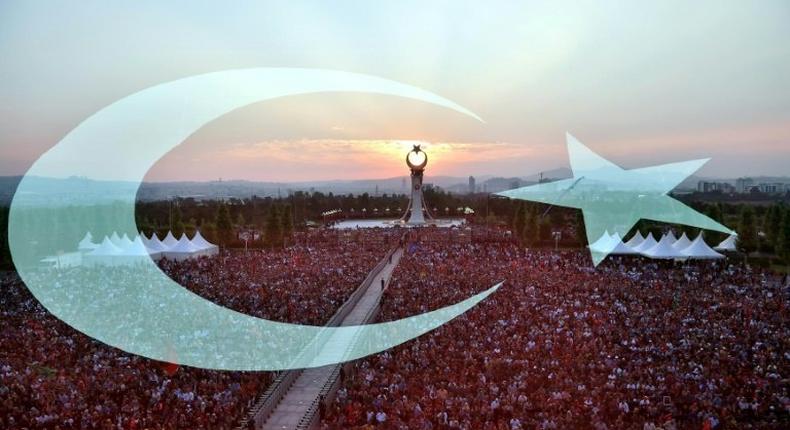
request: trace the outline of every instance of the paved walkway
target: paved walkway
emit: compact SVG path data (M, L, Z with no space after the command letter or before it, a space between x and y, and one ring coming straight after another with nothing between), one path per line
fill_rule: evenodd
M311 405L318 398L320 390L330 379L334 366L325 366L304 370L264 424L262 429L290 430L296 428L299 422L306 414ZM345 326L363 324L367 314L376 304L382 293L381 286L381 280L388 282L403 253L403 249L399 249L392 255L392 264L387 264L373 279L370 286L340 325ZM343 341L330 338L324 348L331 351L332 345L345 345Z

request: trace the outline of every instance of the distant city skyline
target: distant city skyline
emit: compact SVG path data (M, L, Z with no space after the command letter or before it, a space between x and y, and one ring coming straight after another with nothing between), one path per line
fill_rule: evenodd
M624 167L631 168L699 158L712 158L696 175L713 178L790 175L790 91L784 90L790 68L790 25L790 6L786 1L746 2L567 3L561 2L424 4L418 1L384 5L311 3L207 5L187 2L111 5L100 2L48 3L8 1L0 4L0 55L5 60L0 82L0 175L22 175L34 160L90 115L118 99L148 87L187 76L226 69L274 66L321 68L366 73L418 86L454 101L482 116L484 124L424 103L383 96L338 93L292 97L248 106L206 125L156 164L145 179L151 181L238 179L258 181L297 181L382 178L403 175L403 148L413 141L423 141L432 159L425 176L522 176L566 166L565 133L570 132L591 148Z

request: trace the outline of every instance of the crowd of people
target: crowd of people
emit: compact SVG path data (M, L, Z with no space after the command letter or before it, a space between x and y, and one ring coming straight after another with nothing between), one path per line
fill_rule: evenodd
M271 373L211 371L151 360L127 353L98 342L68 326L50 314L31 294L15 274L4 274L0 283L0 429L214 429L233 428L274 377ZM341 239L318 232L285 249L258 251L223 251L219 256L181 262L165 261L159 263L163 271L186 288L218 304L252 315L273 320L322 325L360 284L392 244L371 232ZM81 279L99 275L97 269L73 267L58 274L61 290L78 291ZM141 276L141 269L114 267L111 272L114 278L121 279ZM106 289L121 288L108 279Z
M389 242L370 241L364 242L336 242L332 245L315 245L299 244L274 252L267 250L255 250L226 253L217 258L189 260L180 262L162 261L159 266L180 284L213 302L243 313L270 320L313 325L323 325L361 283L376 264L383 258L390 246Z
M680 263L613 257L594 269L586 252L525 250L511 241L466 244L418 243L409 245L384 296L380 320L393 320L443 307L504 281L495 293L470 311L436 330L396 348L358 361L327 411L321 425L325 429L586 429L707 429L790 428L790 327L788 323L788 287L772 275L732 261Z
M527 250L504 230L493 229L443 231L428 229L406 234L403 255L383 296L380 321L396 320L456 303L503 281L496 293L451 322L415 340L356 362L330 406L324 409L322 428L463 429L650 429L790 428L788 287L773 275L732 261L682 263L649 261L633 257L611 257L595 268L584 251ZM97 342L50 315L13 273L0 277L0 428L99 429L232 429L274 377L271 373L202 370L139 357ZM343 231L321 230L305 234L285 249L258 251L223 251L219 256L182 262L161 261L159 267L182 286L215 303L256 317L305 324L323 325L400 238L402 231L374 230ZM88 267L59 272L60 291L78 293L80 279L97 275ZM135 268L113 268L113 277L141 277ZM106 280L108 290L124 287Z

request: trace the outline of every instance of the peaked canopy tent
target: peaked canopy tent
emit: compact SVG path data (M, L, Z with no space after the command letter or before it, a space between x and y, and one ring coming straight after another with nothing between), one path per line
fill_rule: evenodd
M106 236L105 236L101 244L91 251L84 255L83 259L83 263L88 266L100 265L111 266L120 265L121 260L117 258L122 252L121 248L113 244L112 240Z
M614 246L610 249L609 253L613 255L633 255L640 254L634 250L623 242L618 233L616 233L611 237L614 241Z
M124 264L128 265L138 263L145 259L150 258L156 260L160 259L162 254L161 251L157 251L147 248L139 236L136 236L135 240L130 242L129 246L122 249L118 257L122 259Z
M626 242L625 241L625 245L632 249L633 249L642 244L645 240L640 231L637 231L631 238L631 239Z
M182 234L181 238L176 243L176 244L168 248L162 254L165 258L178 261L205 256L215 255L217 253L207 248L202 249L193 244L185 234ZM168 236L172 236L170 232Z
M115 244L122 249L126 249L130 247L133 243L132 241L126 233L124 233L120 240L120 243Z
M737 238L738 240L737 234L733 234L728 237L716 246L714 249L718 251L737 251Z
M653 247L658 243L653 236L652 233L648 233L648 236L638 245L632 248L635 252L641 253Z
M633 255L638 253L624 243L617 232L610 236L607 230L603 235L603 236L590 246L590 249L597 252L607 253L611 255Z
M215 255L219 253L219 248L218 246L207 241L201 234L199 229L191 240L192 244L199 249L206 252L208 256L209 255Z
M699 259L720 259L725 257L708 246L704 240L701 232L694 241L687 247L681 251L682 254L690 258Z
M157 252L163 252L167 250L167 248L158 237L154 232L149 240L146 236L141 233L141 237L144 245L151 250Z
M685 232L684 232L679 239L676 240L672 246L676 249L676 250L681 251L690 245L693 241L689 240Z
M92 235L90 232L86 232L86 233L82 240L79 242L77 247L79 252L88 252L93 250L100 246L92 241Z
M674 235L668 234L664 234L661 238L654 246L640 252L645 256L656 259L666 259L683 258L687 257L671 246L675 243Z
M648 258L661 259L716 259L725 257L708 246L701 232L693 242L688 237L684 232L678 240L671 232L663 235L659 241L655 241L651 232L645 239L638 230L627 243L623 243L618 234L611 235L607 232L589 247L593 250L614 255L627 255L640 254ZM630 243L639 243L633 247L628 245Z
M173 236L172 231L169 231L165 238L161 241L167 248L171 248L177 244L178 240Z
M121 239L117 232L115 231L113 231L113 232L109 238L112 243L113 244L118 247L120 247L121 243Z
M600 238L593 243L588 246L592 251L608 253L611 248L615 245L615 241L614 237L610 235L608 231L605 231Z

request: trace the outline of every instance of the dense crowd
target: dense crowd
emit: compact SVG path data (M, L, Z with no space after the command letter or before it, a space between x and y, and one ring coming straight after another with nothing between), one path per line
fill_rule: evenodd
M724 261L681 263L612 258L595 269L586 253L529 251L507 241L497 243L449 244L418 243L409 246L383 299L381 320L394 320L455 303L504 280L504 286L472 310L434 331L391 350L360 360L326 412L323 428L462 429L650 429L790 428L790 327L788 323L788 287L777 278L744 265Z
M384 257L389 246L388 242L373 242L324 245L297 245L273 252L266 250L241 251L224 254L217 258L190 260L182 262L161 261L159 266L175 280L192 291L218 304L250 315L272 320L315 325L323 325L365 278L373 267Z
M233 428L272 378L272 374L263 372L227 372L203 370L145 359L102 344L76 331L48 313L14 274L5 274L0 286L0 429L46 428L73 429L207 429ZM317 232L315 237L308 235L298 244L280 250L223 252L218 257L182 262L161 261L159 266L174 279L190 290L219 304L256 316L283 321L323 325L384 255L391 244L370 234L338 239L336 235L328 240ZM95 275L90 268L74 268L58 276L66 289L79 288L78 279ZM139 269L117 267L111 273L119 278L140 276Z

